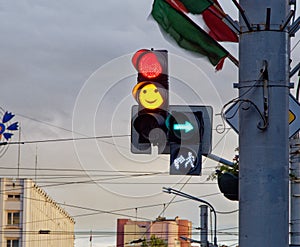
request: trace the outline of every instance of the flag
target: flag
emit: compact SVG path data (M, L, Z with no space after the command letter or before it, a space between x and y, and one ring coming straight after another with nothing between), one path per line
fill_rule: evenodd
M166 0L169 4L175 8L184 12L189 12L193 14L200 14L214 3L210 1L212 0Z
M204 21L206 25L209 29L208 34L214 39L218 41L238 42L238 38L237 34L232 31L222 20L224 18L224 14L222 9L217 0L213 0L215 1L215 6L211 6L203 12L202 11L202 16Z
M224 23L222 19L226 16L217 0L166 0L172 7L178 10L186 13L197 14L201 14L206 25L208 29L208 34L214 39L218 41L238 42L238 36Z
M174 8L175 5L170 4L164 0L154 0L152 11L151 13L153 17L158 23L162 29L172 37L177 43L181 47L190 51L196 52L201 54L207 57L212 65L217 66L216 68L217 70L221 69L224 61L228 54L228 52L211 37L181 11L177 8ZM200 9L206 8L210 6L203 7ZM203 2L209 2L204 0L203 0ZM200 2L199 0L196 2Z

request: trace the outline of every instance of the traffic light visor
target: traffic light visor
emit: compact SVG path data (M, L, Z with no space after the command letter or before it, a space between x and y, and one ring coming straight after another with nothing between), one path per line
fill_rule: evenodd
M138 51L133 55L132 59L132 63L134 67L138 70L137 66L139 57L143 54L149 51L148 49L142 49Z

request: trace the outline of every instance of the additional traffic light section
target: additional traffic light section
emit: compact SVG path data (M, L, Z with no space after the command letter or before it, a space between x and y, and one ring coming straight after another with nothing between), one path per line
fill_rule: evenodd
M172 143L170 143L170 174L173 175L200 175L201 173L202 162L201 149L201 145L187 145L189 146Z
M169 113L166 123L168 130L168 139L170 146L170 175L200 175L202 163L202 154L210 153L211 149L212 127L212 108L208 106L170 106Z
M166 50L149 50L143 49L136 52L132 58L132 62L138 73L137 79L137 83L133 88L132 93L139 105L132 107L131 136L131 151L134 153L151 153L151 144L158 147L159 153L169 153L167 139L166 135L167 131L165 123L168 113L167 113L169 105L168 92L169 87L168 82L168 54Z
M171 110L167 120L167 124L169 131L169 140L173 142L179 143L183 142L190 143L197 143L201 142L203 130L203 120L201 111L197 111L193 112L191 111Z

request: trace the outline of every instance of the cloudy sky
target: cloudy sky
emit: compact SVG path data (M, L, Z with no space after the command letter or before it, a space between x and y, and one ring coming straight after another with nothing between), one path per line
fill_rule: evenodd
M213 153L229 160L233 158L238 136L231 130L226 129L222 132L222 120L218 114L224 104L237 95L237 91L232 85L237 82L238 70L230 61L226 60L223 70L215 74L214 68L204 59L194 57L166 41L161 34L157 25L149 16L151 10L152 0L122 0L98 1L62 0L58 1L32 0L1 0L0 5L0 67L1 91L0 106L5 110L15 113L21 127L20 139L26 143L20 146L12 144L1 158L1 171L3 175L14 177L32 177L42 187L76 219L76 247L83 247L89 245L89 232L94 231L93 247L115 246L116 218L146 219L153 220L160 214L170 218L179 217L191 220L196 228L199 224L199 211L198 204L192 201L187 201L162 193L162 186L171 186L204 199L213 204L218 212L218 231L227 233L218 236L219 241L226 244L237 244L237 203L226 200L220 193L215 181L207 181L207 178L214 170L218 163L204 159L202 177L168 176L169 157L161 155L134 155L130 153L130 108L135 102L130 92L135 84L135 71L130 62L131 57L136 50L143 48L161 48L169 50L170 72L170 104L210 105L214 108L213 130ZM299 33L292 41L292 65L298 64L300 55ZM224 9L235 20L238 13L231 2L219 1ZM237 44L225 44L226 48L237 58ZM71 141L61 139L95 137L99 138ZM17 133L12 141L18 141ZM297 82L296 76L291 80Z

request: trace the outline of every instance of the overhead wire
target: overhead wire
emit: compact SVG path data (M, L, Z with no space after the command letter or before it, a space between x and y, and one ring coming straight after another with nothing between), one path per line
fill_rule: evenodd
M122 137L127 137L130 135L108 135L106 136L87 137L71 138L63 138L40 140L25 141L22 143L27 144L38 143L57 142L69 141L80 140L99 139L117 138ZM190 181L191 177L189 177L186 182L183 183L182 188ZM61 128L61 129L72 132L73 131L68 130L64 128ZM17 142L12 142L14 143L9 143L12 144L20 144ZM172 204L172 201L169 201L169 206L171 202ZM224 137L228 132L223 136L222 140ZM88 181L80 181L83 182L83 183ZM56 126L51 126L54 127L58 127ZM64 184L68 184L66 183L61 183ZM73 183L75 182L71 182L71 184ZM154 174L149 174L152 175ZM147 175L149 175L148 173ZM179 182L178 184L180 184Z
M164 214L167 209L169 206L174 200L177 196L178 195L174 195L171 199L167 204L164 204L164 208L160 214L158 215ZM214 150L219 144L222 140L229 132L229 130L228 130L217 143L213 148L212 150ZM181 187L179 190L180 192L190 180L192 177L193 176L189 176L187 180ZM143 235L142 238L150 229L150 225L147 230Z
M113 214L119 216L133 217L131 215L116 213L116 211L126 211L132 209L132 208L121 209L112 211L108 211L96 209L79 206L71 205L63 203L62 205L65 207L70 207L82 209L91 211L96 211L98 215L98 213ZM140 207L137 208L140 208L151 207L151 208L155 206L161 206L161 204L157 204L153 205L148 205ZM202 195L201 197L211 196L220 193L216 193L214 194ZM184 200L179 200L175 203L188 200L189 199L182 199ZM139 217L138 218L145 220L150 220L150 219ZM29 199L33 200L37 200L39 199L31 198ZM24 223L28 224L31 222L26 222ZM43 202L45 201L43 200L38 200ZM225 233L221 232L223 233L221 234L227 234ZM80 216L84 216L84 213L83 215ZM77 216L78 217L81 215ZM53 220L52 218L51 220Z
M23 141L17 142L5 142L0 144L2 145L6 145L23 144L32 144L41 143L60 142L76 141L81 140L93 140L102 139L119 138L124 137L128 137L131 135L125 134L122 134L118 135L108 135L89 137L81 137L63 138L48 139L40 140ZM110 142L109 144L111 144Z
M117 212L128 211L134 209L140 209L157 207L162 205L162 203L147 205L140 206L133 208L134 207L112 210L108 211L106 210L102 210L94 208L89 207L85 207L72 204L70 204L55 202L56 203L61 206L66 207L70 207L72 208L95 212L94 213L93 215L98 214L111 214L113 215L132 218L134 216L126 214L120 213ZM61 219L62 218L58 218L52 219L54 218L49 219L33 221L22 222L22 224L28 224L40 222L45 222L49 220ZM23 200L24 199L41 202L41 203L45 203L45 200L31 197L27 197L23 196ZM202 197L206 197L213 196L218 194L220 193L212 193L210 194L202 195ZM70 216L75 218L86 216L86 214L80 214L78 215L74 215ZM142 217L136 217L142 220L145 220L152 221L151 219ZM178 203L186 201L188 199L182 199L174 202L174 203Z
M17 142L7 142L7 145L22 144L31 144L38 143L57 142L63 142L80 140L84 140L103 139L108 139L115 138L128 137L132 135L126 134L110 135L96 136L92 137L75 131L74 130L70 130L66 128L59 126L43 121L30 117L26 116L23 114L18 113L15 115L18 115L24 118L34 121L59 129L72 133L77 134L82 136L82 137L62 138L47 139L41 140L36 140ZM111 144L113 143L109 143L107 144ZM217 129L212 129L215 130Z
M291 50L291 54L295 48L299 45L300 41L299 39L296 44L295 44Z

